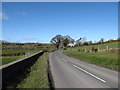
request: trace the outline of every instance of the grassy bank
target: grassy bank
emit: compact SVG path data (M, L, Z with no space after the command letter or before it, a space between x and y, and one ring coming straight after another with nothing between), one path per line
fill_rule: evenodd
M86 62L87 62L101 66L111 69L116 70L118 69L118 53L112 52L105 52L97 53L83 52L74 52L66 50L64 50L64 53L69 56L82 60Z
M31 68L30 67L31 72L28 74L27 78L22 81L17 87L18 88L49 88L48 78L47 75L47 71L48 67L47 62L48 53L45 53L45 54L41 56Z

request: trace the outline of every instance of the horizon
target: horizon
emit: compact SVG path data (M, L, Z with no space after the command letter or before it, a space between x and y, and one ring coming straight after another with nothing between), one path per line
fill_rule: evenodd
M81 2L77 3L69 2L64 2L58 3L52 2L46 3L48 2L36 2L32 3L28 2L21 2L17 3L13 2L4 2L2 3L2 7L3 11L1 16L0 14L0 19L2 19L2 29L3 27L2 34L2 40L4 40L8 42L21 42L19 43L29 42L34 43L32 42L46 43L50 43L51 38L58 34L62 35L63 36L68 35L72 37L72 38L76 40L80 38L81 37L86 37L88 42L89 41L98 41L102 38L106 39L104 40L106 41L110 39L114 39L114 40L118 38L118 3L116 2Z

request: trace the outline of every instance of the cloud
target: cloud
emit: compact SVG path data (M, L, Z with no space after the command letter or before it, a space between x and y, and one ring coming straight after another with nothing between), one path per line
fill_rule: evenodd
M7 20L9 20L9 18L6 13L0 12L0 19Z

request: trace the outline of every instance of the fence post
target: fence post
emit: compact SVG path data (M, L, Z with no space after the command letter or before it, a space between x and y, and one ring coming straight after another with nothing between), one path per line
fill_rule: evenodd
M85 47L85 51L86 53L86 49Z
M98 53L99 51L99 45L98 47Z
M107 51L108 50L108 46L106 46Z

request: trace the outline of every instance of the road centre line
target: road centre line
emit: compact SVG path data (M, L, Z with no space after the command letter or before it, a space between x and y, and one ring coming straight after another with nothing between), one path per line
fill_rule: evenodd
M105 83L106 81L94 75L83 69L75 65L72 65L76 68L79 69L93 77Z
M63 58L61 59L64 60L65 62L69 62Z

